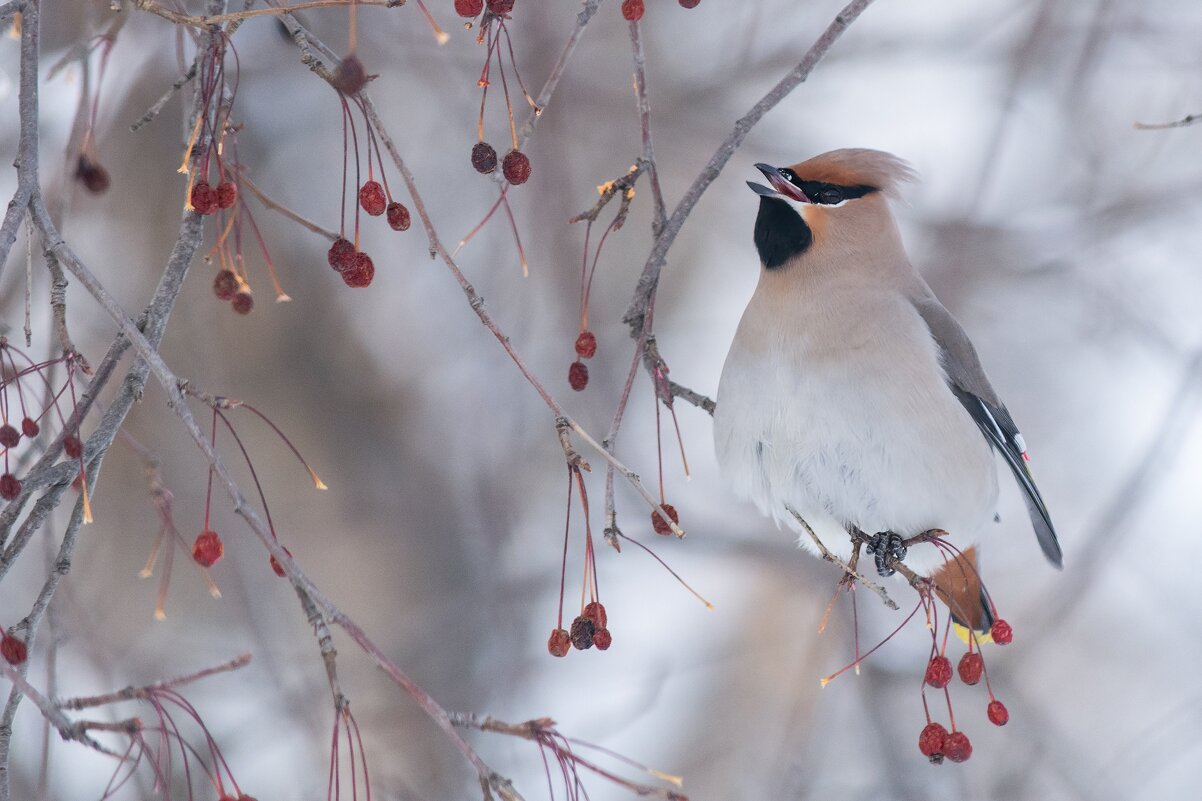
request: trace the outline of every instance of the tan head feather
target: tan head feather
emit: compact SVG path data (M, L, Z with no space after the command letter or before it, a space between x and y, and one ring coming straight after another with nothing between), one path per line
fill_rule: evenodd
M868 149L839 149L816 156L791 167L801 180L826 182L843 186L871 186L893 197L897 197L900 183L914 180L916 175L911 167L904 161L886 152Z

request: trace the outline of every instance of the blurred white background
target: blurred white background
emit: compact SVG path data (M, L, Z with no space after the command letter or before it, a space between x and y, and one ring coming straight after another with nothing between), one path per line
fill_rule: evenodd
M664 439L667 492L690 536L682 542L653 537L643 502L620 486L619 525L650 545L717 607L710 613L639 550L597 550L614 646L553 660L544 645L555 621L565 502L563 461L549 413L471 311L445 267L429 259L420 225L401 235L374 220L364 234L378 271L370 290L348 290L325 264L326 242L267 211L255 212L293 302L275 306L261 262L251 255L258 307L244 319L211 296L212 266L196 263L163 346L169 364L207 390L252 401L286 430L332 488L315 494L285 447L247 417L241 422L283 540L312 577L445 707L517 720L551 715L563 731L681 776L692 799L1193 799L1202 776L1202 687L1194 547L1202 514L1202 126L1143 132L1133 126L1202 112L1202 6L1194 0L991 0L973 3L879 0L851 28L813 75L757 127L685 225L664 273L655 326L673 378L711 396L739 315L755 284L753 162L790 163L839 146L878 147L910 160L922 176L897 212L913 259L968 332L1024 433L1066 552L1064 573L1046 565L1008 481L1000 531L982 557L989 588L1016 632L1013 646L986 652L995 691L1012 713L1002 730L986 722L984 688L952 687L959 720L976 747L969 763L931 767L917 751L925 631L915 624L863 666L821 690L818 680L852 658L850 607L844 602L821 638L815 630L838 576L726 490L714 466L709 417L682 403L677 410L694 476L685 481L671 439ZM225 598L212 600L194 570L177 558L165 622L152 619L157 581L137 579L158 525L138 459L119 443L107 458L91 525L53 609L60 696L146 683L252 652L251 667L189 688L245 790L261 800L319 799L325 790L332 711L317 648L288 584L269 573L264 552L221 498L213 509L228 555L213 571ZM625 171L640 152L627 30L615 0L605 0L528 147L534 177L510 193L532 271L524 280L505 218L498 215L458 259L503 329L560 401L599 439L608 425L633 348L620 321L650 244L650 191L641 183L630 222L605 245L589 317L600 344L586 392L568 389L584 229L565 220L595 202L595 186ZM79 87L71 69L43 85L43 175L69 192L65 235L129 310L143 306L173 240L182 194L179 103L137 134L127 128L178 75L171 25L139 12L120 34L103 87L97 144L113 188L96 198L69 184L63 154ZM742 114L794 64L842 6L841 0L677 3L651 0L643 25L657 154L670 209ZM449 0L431 1L452 39L439 48L415 7L362 10L360 57L380 77L370 88L446 242L457 243L495 201L495 186L470 168L483 50L457 22ZM325 226L336 229L342 138L337 97L306 70L274 21L256 19L239 30L241 154L258 186ZM478 798L471 768L420 711L348 642L340 639L342 678L366 742L378 799ZM161 458L185 537L201 530L206 467L153 387L127 427ZM540 86L576 20L577 2L520 0L510 29L526 85ZM48 798L99 798L112 764L73 745L53 744ZM531 800L548 796L541 760L533 744L472 732L468 739ZM0 589L4 622L27 611L66 518L64 508ZM654 485L656 459L651 385L639 375L618 454ZM108 3L59 3L46 8L45 63L106 24ZM14 732L14 798L37 798L43 721L27 703ZM72 285L75 341L96 361L115 332L103 313ZM14 334L21 327L24 244L20 239L0 283L0 318ZM17 44L0 45L4 97L0 152L15 153ZM861 642L872 644L902 619L860 593ZM320 8L304 17L318 35L341 51L347 12ZM35 272L35 347L50 353L45 271ZM575 511L567 597L577 594L583 532ZM491 94L486 136L501 148L507 134L499 96ZM602 460L592 457L593 530L601 530ZM596 801L632 797L598 779L587 786ZM47 639L33 654L32 681L45 685ZM149 772L125 796L153 797Z

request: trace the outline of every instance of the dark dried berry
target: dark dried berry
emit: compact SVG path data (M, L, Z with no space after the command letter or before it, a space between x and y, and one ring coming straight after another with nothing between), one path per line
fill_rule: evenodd
M0 445L6 448L11 448L18 445L22 434L11 424L6 423L0 427Z
M491 174L496 168L498 159L496 151L491 145L485 142L477 142L473 147L471 155L471 163L474 169L481 174Z
M972 747L968 737L962 731L954 731L949 734L944 742L943 752L946 757L953 762L960 763L967 761L970 757L972 753Z
M9 664L16 665L20 665L26 661L28 653L26 643L8 633L4 633L0 640L0 654Z
M357 288L367 287L371 284L375 274L374 263L366 253L361 251L356 253L352 265L346 269L342 271L342 277L346 286Z
M216 200L217 206L221 209L229 209L235 204L238 192L236 184L229 181L221 181L216 189Z
M989 703L987 710L987 715L990 722L997 726L1003 726L1007 724L1009 720L1009 714L1007 709L1002 702L995 699Z
M957 669L959 676L964 683L970 685L974 685L979 682L983 671L983 659L979 653L975 652L969 652L964 654L958 664Z
M286 572L283 566L273 554L270 558L269 563L274 573L281 578L286 577ZM288 548L283 548L284 552L290 557L293 556Z
M339 91L348 95L353 95L359 92L367 82L368 78L365 68L356 55L352 54L342 60L337 67L332 77L332 85Z
M583 616L579 616L573 621L570 632L572 646L579 650L585 650L593 646L593 638L596 628L593 622L589 619Z
M612 636L608 629L602 628L594 632L593 639L593 643L598 649L603 651L608 649L612 643Z
M247 315L253 310L254 304L254 300L252 294L247 290L241 290L235 293L231 301L231 305L234 311L241 315Z
M378 216L384 213L387 201L385 193L380 183L370 179L361 186L358 195L360 205L365 212L372 216Z
M698 6L701 0L679 0L679 5L686 9L690 9L694 8Z
M503 175L511 185L522 185L529 179L531 172L531 166L528 157L520 151L515 149L506 154L502 163Z
M400 231L405 231L411 226L411 216L409 210L400 202L394 201L389 203L386 209L386 215L388 223L393 230Z
M576 391L583 391L587 386L589 378L589 372L587 366L580 361L576 361L570 365L568 373L568 382L570 387Z
M561 628L555 628L551 634L548 641L548 650L553 656L560 657L564 657L568 653L571 642L571 637L568 631Z
M621 11L623 18L629 21L638 21L643 17L645 10L644 0L623 0L621 7Z
M193 558L199 564L207 568L212 566L221 559L224 553L224 545L218 533L209 529L201 533L195 540L193 548Z
M515 4L515 0L487 0L488 11L498 15L507 14L511 12Z
M68 434L63 441L63 447L64 451L69 458L76 459L80 458L83 452L83 446L79 437L73 434Z
M240 283L237 276L231 270L223 269L216 274L213 285L214 293L218 299L225 301L229 301L234 298L239 289Z
M190 198L190 202L193 208L198 214L207 215L214 213L217 209L217 199L216 194L212 187L206 181L202 180L195 183L191 189Z
M327 254L328 262L336 271L341 272L353 265L356 251L353 243L344 238L340 238L334 241Z
M952 667L950 661L946 656L938 655L931 659L926 669L924 680L926 684L936 688L943 688L949 685L952 678Z
M592 332L586 331L582 331L579 335L575 343L575 350L578 356L586 359L591 358L595 355L597 347L596 337Z
M11 473L4 473L0 478L0 498L11 501L17 498L20 494L22 486L21 482Z
M990 632L993 641L1000 645L1005 645L1012 642L1013 632L1011 625L1003 619L997 619L992 626Z
M924 727L920 735L918 743L921 753L937 763L942 761L944 750L944 744L948 736L948 732L941 724L933 722Z
M597 630L605 629L607 626L607 614L603 605L600 602L594 601L585 606L582 615L592 621Z
M31 438L38 436L40 432L40 428L37 422L29 417L25 417L22 421L22 432L26 437Z
M661 535L668 535L673 533L671 527L663 519L657 510L653 510L651 514L651 520L654 532ZM662 506L663 511L673 523L679 524L679 516L677 510L670 504L664 503Z
M106 169L85 155L80 155L78 162L75 177L90 192L94 194L102 194L110 187L110 176Z
M476 17L481 13L484 4L483 0L455 0L454 5L455 11L462 17L471 19Z

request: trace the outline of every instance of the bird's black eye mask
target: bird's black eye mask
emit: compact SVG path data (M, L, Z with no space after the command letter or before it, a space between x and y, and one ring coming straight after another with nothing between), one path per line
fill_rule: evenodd
M785 168L780 171L791 183L799 188L812 203L819 205L837 205L849 200L859 198L874 192L879 191L877 187L866 185L847 186L824 182L803 180L791 169Z

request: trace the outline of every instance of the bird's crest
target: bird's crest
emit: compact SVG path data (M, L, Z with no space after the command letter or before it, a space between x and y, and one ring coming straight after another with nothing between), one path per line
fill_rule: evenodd
M898 197L900 183L916 180L916 173L904 160L885 152L869 149L840 149L825 153L794 165L792 169L801 180L822 182L843 186L869 186L879 190L892 197Z

